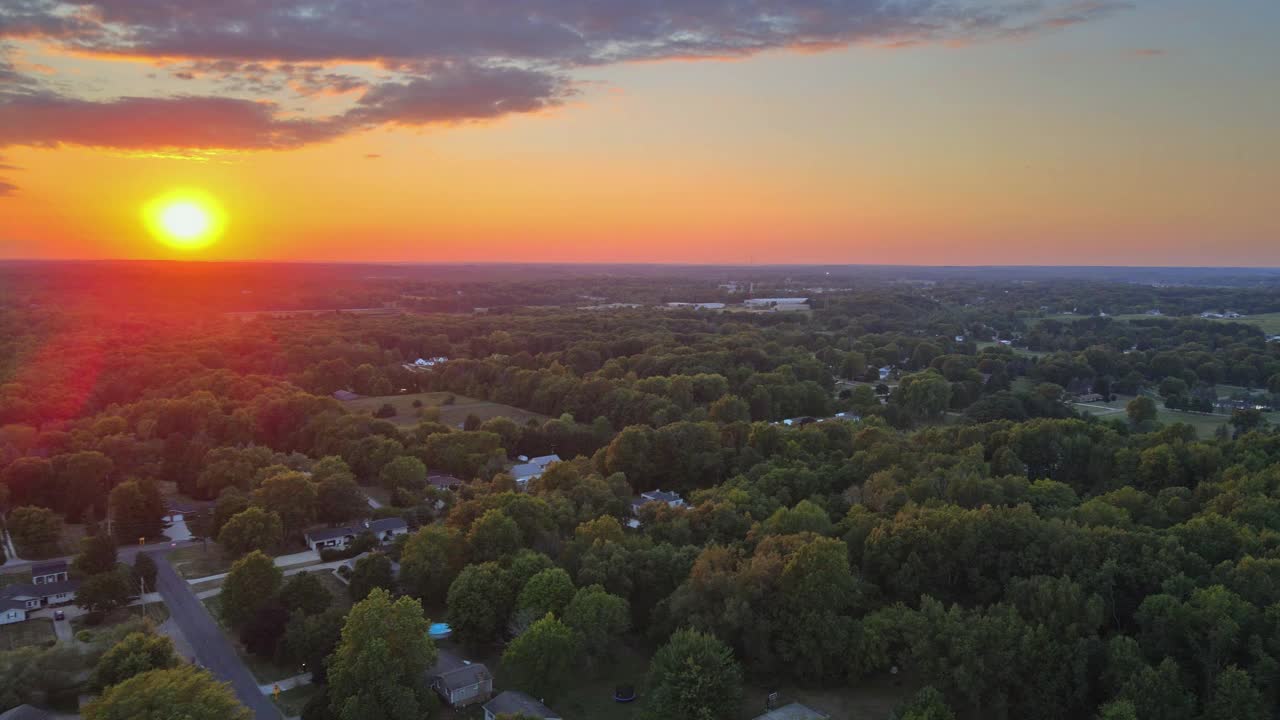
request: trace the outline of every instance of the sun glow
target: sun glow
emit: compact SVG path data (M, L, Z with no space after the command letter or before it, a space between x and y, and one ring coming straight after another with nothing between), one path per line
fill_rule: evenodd
M222 233L225 223L225 216L217 202L207 193L194 190L178 190L156 198L150 201L143 210L144 221L150 231L157 239L173 248L181 250L194 250L206 247L214 242Z

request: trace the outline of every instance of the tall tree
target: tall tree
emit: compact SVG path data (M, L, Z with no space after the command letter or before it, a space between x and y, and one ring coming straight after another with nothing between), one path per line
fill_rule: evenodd
M220 617L231 627L238 627L253 618L261 608L272 602L280 588L282 580L282 572L274 563L270 557L259 551L255 550L237 560L232 566L224 582L219 598Z
M509 644L502 657L503 666L512 675L514 686L537 697L555 697L569 680L578 648L578 640L571 629L549 612Z
M598 584L577 591L563 613L565 623L577 633L582 642L582 649L591 657L597 659L607 656L618 640L630 628L631 610L626 599L608 593Z
M137 675L109 688L103 695L88 704L83 711L84 720L172 720L177 717L186 720L252 720L252 713L238 702L228 685L217 682L209 672L186 664L174 668L153 670Z
M270 475L253 493L253 503L280 518L284 536L289 537L301 531L314 521L316 515L317 493L316 485L302 472L289 471Z
M108 502L112 524L112 534L122 542L131 542L138 538L155 538L160 536L164 529L165 505L158 487L153 481L130 480L120 484L111 491Z
M436 661L437 651L428 634L428 623L419 602L405 597L393 602L389 593L382 589L374 589L369 596L351 609L342 631L342 639L330 660L328 679L331 708L339 720L419 720L433 704L426 677Z
M114 540L107 533L100 533L84 538L81 542L81 551L74 561L73 566L80 573L90 576L113 571L117 562L117 550Z
M508 573L496 563L489 562L469 565L459 574L450 587L447 598L448 620L457 638L464 643L475 645L487 642L497 637L509 614L514 600L514 593Z
M519 527L514 520L499 509L490 509L473 523L468 533L468 542L471 548L473 560L481 562L501 560L517 551L520 547L521 535Z
M465 542L456 529L440 524L431 524L423 527L410 536L402 551L400 580L403 591L431 605L442 603L446 597L450 586L465 563Z
M75 604L98 617L128 604L135 596L135 586L130 573L118 569L108 572L100 573L92 576L82 582L75 595Z
M266 551L279 545L283 538L283 527L279 516L273 512L269 512L259 507L249 507L229 520L218 535L218 543L230 556L237 557L253 551Z
M349 591L352 600L358 602L364 599L376 588L381 588L389 592L394 590L395 581L391 559L379 552L373 552L357 560L350 578Z
M103 654L94 669L91 684L99 690L118 684L132 677L152 670L170 668L177 665L178 661L172 641L168 637L152 632L134 632L126 636Z
M727 720L737 716L741 696L742 672L729 647L711 635L685 629L677 631L652 659L648 677L649 697L644 716L653 720Z
M133 567L133 574L135 582L142 592L156 592L157 565L149 553L141 552L136 554Z

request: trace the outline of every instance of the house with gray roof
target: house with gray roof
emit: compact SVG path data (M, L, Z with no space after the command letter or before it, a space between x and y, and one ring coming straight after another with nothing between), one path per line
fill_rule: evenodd
M408 524L401 518L384 518L373 520L367 520L359 524L330 528L318 528L305 533L304 538L309 548L315 551L326 549L345 549L362 533L372 533L379 544L384 545L394 542L396 537L408 533Z
M560 716L538 700L520 691L504 691L483 706L485 720L493 720L502 715L521 715L548 720L562 720Z
M459 707L486 700L493 694L493 675L484 664L467 661L445 649L439 652L436 666L429 672L430 685L449 706Z

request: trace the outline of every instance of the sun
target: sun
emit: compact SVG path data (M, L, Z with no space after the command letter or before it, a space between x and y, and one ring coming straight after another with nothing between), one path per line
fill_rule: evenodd
M225 216L219 205L213 197L201 190L175 190L153 199L145 205L142 218L152 234L160 241L173 248L186 251L204 248L216 241L223 231Z

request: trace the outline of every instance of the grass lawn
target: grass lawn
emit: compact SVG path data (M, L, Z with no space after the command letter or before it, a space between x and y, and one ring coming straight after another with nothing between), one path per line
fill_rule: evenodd
M1175 423L1187 424L1194 428L1201 439L1210 439L1219 427L1230 422L1230 415L1222 414L1205 414L1170 410L1158 404L1157 421L1168 426ZM1105 419L1126 419L1125 406L1135 396L1119 395L1115 401L1107 402L1077 403L1072 406L1077 410ZM1265 417L1273 424L1280 423L1280 413L1271 413Z
M311 574L316 576L331 594L334 599L333 606L341 608L348 611L353 604L350 595L348 586L338 579L335 573L331 571L318 571Z
M12 572L0 574L0 588L14 584L30 583L32 578L29 570L25 570L18 572Z
M1044 357L1050 353L1042 351L1033 351L1028 349L1011 346L1005 346L993 341L978 341L976 346L979 353L984 349L996 347L1001 347L1009 349L1013 354L1026 357Z
M168 560L181 577L188 579L197 578L228 572L232 562L226 558L215 543L209 543L180 548L168 554Z
M28 646L41 645L54 645L57 640L53 627L53 620L49 618L33 618L23 622L0 625L0 651L8 651Z
M95 625L89 625L86 621L86 616L78 616L70 619L73 634L84 630L88 630L94 634L103 629L140 619L147 619L157 626L170 618L170 612L166 604L162 602L154 602L138 606L132 606L115 610L106 616L103 621Z
M225 626L220 616L220 596L212 596L201 601L220 628L224 635L236 650L238 656L250 670L260 684L270 683L285 679L300 674L304 670L296 667L285 667L247 652L241 644L238 637Z
M515 407L445 392L431 392L411 394L362 398L344 403L351 411L373 414L385 404L390 404L398 414L387 419L399 425L414 426L420 421L420 408L414 407L413 402L420 401L422 408L437 407L440 412L440 422L455 427L461 426L469 415L473 414L484 420L501 416L508 418L523 426L529 419L546 420L547 416L523 410ZM451 396L454 402L445 404Z
M311 684L306 684L281 692L278 697L273 696L272 700L286 718L300 716L303 709L309 700L321 692L321 687Z
M780 705L798 702L836 718L846 718L860 720L888 720L896 708L918 690L917 686L908 679L900 677L892 679L886 677L865 682L856 687L841 687L826 689L801 688L784 685L770 689L750 686L744 687L744 701L739 716L742 720L749 720L765 712L768 694L772 691L778 691Z
M1235 319L1227 319L1217 320L1220 322L1231 322L1249 324L1257 326L1265 333L1269 336L1280 335L1280 313L1266 313L1264 314L1253 315Z

